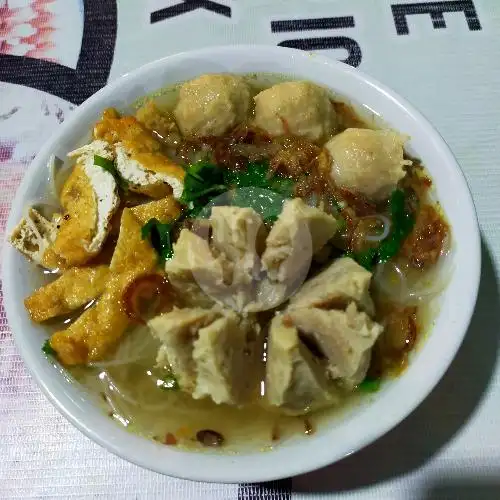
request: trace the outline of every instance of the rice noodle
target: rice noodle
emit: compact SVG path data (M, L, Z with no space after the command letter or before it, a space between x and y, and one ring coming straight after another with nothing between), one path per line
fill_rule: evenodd
M304 200L307 205L314 208L318 207L320 200L317 194L316 193L312 193Z
M119 345L112 359L105 361L101 361L89 363L89 366L104 370L108 368L117 367L139 362L148 358L154 359L154 355L158 348L158 342L152 336L146 326L138 326L126 336Z
M380 214L373 215L367 216L362 219L376 219L382 222L383 226L383 232L379 235L367 235L364 239L371 242L380 242L387 238L389 235L392 224L391 220L387 216Z
M170 399L166 397L158 397L159 393L150 390L140 391L133 391L128 388L134 387L122 377L130 377L129 369L133 368L135 375L142 378L142 383L154 385L166 396L166 392L160 388L160 379L155 373L154 366L159 343L150 333L148 327L140 325L133 329L121 342L112 358L107 361L89 363L89 366L99 370L98 378L102 384L106 399L114 412L114 416L126 427L132 420L132 415L135 410L129 406L149 411L165 411L171 403ZM141 372L138 376L137 369ZM140 380L135 380L137 384Z
M386 263L378 265L375 271L373 279L374 286L383 294L392 300L401 304L409 306L415 306L432 300L442 293L449 283L451 279L454 269L453 258L453 252L449 251L444 251L440 257L435 267L425 272L413 270L414 274L418 273L421 275L412 282L409 279L412 273L411 268L403 268L397 263L390 261Z

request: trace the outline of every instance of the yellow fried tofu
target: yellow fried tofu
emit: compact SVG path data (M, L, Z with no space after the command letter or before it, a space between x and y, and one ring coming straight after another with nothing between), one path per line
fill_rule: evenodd
M161 143L154 137L152 133L148 130L133 116L127 116L121 117L115 109L109 108L103 112L102 118L95 124L93 134L95 139L102 139L112 144L120 142L124 143L134 151L140 151L157 152L161 151L162 147Z
M45 252L42 258L40 263L43 267L47 269L58 270L62 270L67 269L67 265L65 260L60 257L53 249L53 246L50 246Z
M123 303L123 295L128 285L135 281L138 277L155 272L162 273L158 268L158 256L148 240L143 240L141 234L142 225L134 216L130 208L125 208L122 215L120 233L110 267L112 276L107 285L103 294L94 306L88 309L72 324L65 330L55 333L50 339L50 345L57 353L59 360L66 365L83 364L101 359L114 347L129 325L130 321L125 311Z
M128 272L135 269L146 272L155 268L158 262L157 254L147 239L142 239L141 229L143 224L137 220L130 208L124 208L121 221L120 232L113 256L111 261L110 268L113 274L120 274Z
M47 268L54 269L58 267L57 262L50 262L51 265L45 265L49 262L44 262L57 233L57 225L55 221L47 219L33 207L27 211L26 217L23 217L10 236L9 241L13 246L30 260Z
M179 198L182 194L185 171L181 166L176 164L164 154L164 143L150 130L145 126L134 116L128 116L120 117L116 110L108 109L103 114L102 119L94 126L94 138L98 140L102 139L114 145L116 156L116 168L122 178L127 181L130 190L154 198L161 198L173 193L175 198Z
M132 149L127 144L116 144L117 170L123 178L127 181L130 190L154 198L161 198L171 194L176 198L180 198L183 191L185 171L181 166L176 164L165 155L158 152L149 152L136 148Z
M167 196L167 197L157 200L142 204L132 208L131 211L138 221L143 225L147 223L151 219L155 218L162 223L167 223L171 222L179 217L181 210L181 208L177 201L171 196Z
M85 243L89 244L94 233L97 220L97 204L92 186L84 170L83 165L77 163L64 185L62 189L60 201L65 213L61 220L60 225L52 250L70 265L80 265L91 257L85 247Z
M67 314L78 309L101 295L109 278L109 270L107 266L98 266L94 267L74 268L65 272L54 281L38 289L31 295L25 299L24 304L32 320L36 322L42 322L55 317Z
M64 210L64 214L58 225L59 229L54 243L50 249L65 262L67 267L82 265L99 253L109 233L112 219L119 205L117 185L113 175L104 168L94 164L95 155L101 156L112 161L114 154L106 141L94 141L72 152L68 156L77 157L77 163L63 187L61 194L61 204Z
M108 284L104 293L94 306L85 310L81 316L65 330L54 333L50 339L50 345L57 353L58 359L65 365L85 364L103 358L123 334L129 325L130 321L124 309L122 302L122 293L127 283L134 278L133 273L129 276L113 276Z

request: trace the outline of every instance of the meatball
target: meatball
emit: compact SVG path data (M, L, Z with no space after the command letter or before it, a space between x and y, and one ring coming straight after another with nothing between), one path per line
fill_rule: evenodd
M403 144L408 138L390 130L375 130L350 128L337 135L327 142L325 147L330 154L332 163L331 175L337 186L362 194L374 201L381 201L387 198L405 174L404 166L412 163L404 158Z
M179 128L184 136L218 136L222 135L235 126L245 120L248 114L251 100L249 87L241 77L231 75L215 74L207 74L185 83L180 87L179 99L174 110L174 114Z
M288 134L305 137L310 140L317 141L328 138L334 130L337 122L333 107L325 90L309 82L297 81L277 84L259 93L255 98L255 125L263 129L273 136Z

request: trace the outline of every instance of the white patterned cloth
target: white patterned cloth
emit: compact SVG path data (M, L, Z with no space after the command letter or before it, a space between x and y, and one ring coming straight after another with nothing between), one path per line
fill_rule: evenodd
M3 237L11 200L27 166L45 140L70 112L105 83L147 62L180 51L211 45L239 43L280 44L318 51L358 67L389 85L416 105L439 130L459 160L471 188L477 208L483 237L483 273L477 309L463 346L445 377L427 400L397 428L371 446L330 467L304 476L263 485L226 485L195 483L165 477L136 467L106 452L71 427L46 400L26 371L14 345L4 312L0 309L0 498L204 499L408 499L500 499L500 373L499 356L500 302L497 277L500 263L500 28L500 0L447 0L435 2L387 0L0 0L0 231Z

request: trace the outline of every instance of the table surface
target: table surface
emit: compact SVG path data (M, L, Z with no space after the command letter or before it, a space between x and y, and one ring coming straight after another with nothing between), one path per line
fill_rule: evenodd
M27 372L17 352L2 308L0 312L0 498L119 498L212 499L301 499L305 498L346 499L473 499L500 498L500 368L498 364L500 309L497 271L500 259L499 213L500 183L500 2L496 0L469 0L430 2L399 0L201 0L0 0L0 231L3 235L10 204L25 170L43 142L73 109L101 86L144 63L179 51L212 45L238 43L281 44L318 51L330 57L343 60L385 82L416 105L439 130L459 160L472 190L481 226L483 267L478 305L465 341L450 369L431 395L403 423L371 446L323 470L279 482L257 485L227 485L194 483L166 477L138 468L104 451L69 425L47 401Z

